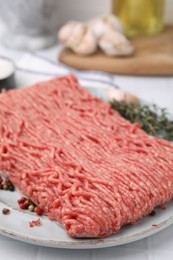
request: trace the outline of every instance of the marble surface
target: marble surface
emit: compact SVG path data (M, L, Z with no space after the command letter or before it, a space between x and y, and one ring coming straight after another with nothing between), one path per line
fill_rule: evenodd
M50 260L59 259L64 260L69 259L76 260L80 259L87 260L124 259L153 260L160 260L164 258L168 260L173 260L173 225L168 228L152 236L133 243L111 248L88 250L70 250L46 248L28 244L10 239L0 235L0 259L13 260ZM170 112L173 113L173 77L142 77L124 76L114 75L114 82L121 88L131 92L148 101L153 102L163 107L167 107ZM2 45L0 40L0 56L5 56L10 58L17 62L21 59L24 54L24 52L7 49ZM48 49L39 52L37 53L51 60L56 61L59 49L58 45ZM0 37L2 36L3 29L0 23Z

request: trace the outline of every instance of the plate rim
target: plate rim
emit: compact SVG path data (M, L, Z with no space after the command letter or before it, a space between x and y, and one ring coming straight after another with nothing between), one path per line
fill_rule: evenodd
M82 241L77 241L77 238L73 241L60 241L41 239L35 238L29 235L25 235L20 233L20 232L11 231L8 229L4 228L0 226L0 234L13 239L16 240L30 244L46 247L54 248L75 249L90 249L105 248L123 245L126 244L137 241L155 234L163 230L173 224L173 215L161 222L155 226L151 226L144 230L137 232L134 234L130 235L120 238L114 238L110 240L106 240L106 238L98 238L89 239ZM0 204L2 204L1 201Z

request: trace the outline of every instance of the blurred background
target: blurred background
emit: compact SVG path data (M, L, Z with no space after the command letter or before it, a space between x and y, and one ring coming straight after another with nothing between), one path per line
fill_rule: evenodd
M43 21L41 15L48 18L49 22L47 26L53 30L56 31L66 22L71 19L81 21L86 21L98 15L103 14L109 14L112 10L112 0L89 0L85 1L81 0L51 0L47 1L39 0L35 1L31 0L29 1L13 0L0 0L0 42L5 41L5 45L20 45L17 47L21 48L23 43L26 39L19 37L15 43L13 35L5 34L7 36L1 37L5 29L4 24L15 34L22 32L22 35L24 31L26 35L29 34L29 29L26 29L25 24L26 21L29 27L33 27L37 29L38 23L34 25L34 21L40 21L40 25ZM164 15L164 23L173 24L173 0L165 0ZM37 9L42 8L38 5L40 5L45 2L44 7L43 13L37 18ZM53 39L47 35L48 40L47 45L52 45L50 44L56 41ZM39 46L41 39L39 38L35 44ZM27 18L27 22L26 19L26 11L28 12L28 16L32 19ZM16 17L21 17L19 22ZM30 15L29 10L33 10ZM160 1L155 0L156 3ZM56 7L54 6L56 1ZM53 15L52 12L51 7L53 10ZM145 0L140 1L146 2Z
M112 1L110 0L86 0L88 1L80 0L57 0L58 4L58 8L59 26L63 25L64 23L70 19L75 19L81 21L85 21L92 18L97 15L103 14L104 13L108 13L111 11ZM165 6L165 10L164 21L167 23L172 23L173 25L173 0L166 0ZM2 2L6 2L6 0L0 0L0 4ZM15 0L12 1L15 2Z
M70 0L72 1L64 0L58 0L60 13L59 14L59 18L60 24L64 24L67 20L72 19L76 19L82 21L84 21L92 18L97 15L103 14L104 13L108 13L111 11L112 1L110 0L89 0L85 1L81 0ZM165 8L164 21L167 23L172 23L173 25L173 0L166 0L165 4ZM145 0L143 1L146 2Z

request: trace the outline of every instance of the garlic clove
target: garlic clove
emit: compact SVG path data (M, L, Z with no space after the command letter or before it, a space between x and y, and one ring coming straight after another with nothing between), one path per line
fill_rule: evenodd
M78 23L79 22L74 21L70 21L62 27L59 31L58 36L59 41L62 43L66 43L69 38L71 35L75 27Z
M111 31L114 30L119 32L123 34L124 34L124 30L122 25L121 24L120 20L115 16L111 15L107 15L105 16L101 16L91 20L91 21L88 22L89 27L92 31L98 40L100 38L111 30Z
M87 29L85 33L84 32L83 37L81 41L78 45L78 46L73 47L73 50L77 53L81 55L90 55L94 53L95 53L95 52L97 48L97 41L95 37L91 31Z
M120 32L122 34L126 33L124 31L124 29L120 21L116 16L112 15L108 15L104 17L104 19L108 26L109 26L110 30L114 30Z
M101 38L107 31L108 30L107 25L103 19L101 18L97 18L92 20L88 23L90 29L96 38L97 39Z
M99 46L106 55L113 56L126 56L130 55L134 52L134 48L124 35L116 31L112 30L113 31L110 31L101 38L98 43Z
M137 104L139 100L137 96L131 94L131 93L123 91L124 90L109 88L108 87L107 92L108 100L111 101L115 99L115 100L120 101L126 101L128 103L132 103Z
M66 47L73 48L77 48L80 43L82 40L84 33L85 35L86 30L86 26L81 23L76 23L76 24L73 28L73 29L66 42L65 43Z
M69 24L66 29L66 31L70 31L70 34L66 40L66 41L63 42L65 46L71 49L76 53L82 55L89 55L95 52L97 48L97 41L94 36L93 33L86 24L84 24L76 22L75 24ZM73 27L73 30L69 30ZM62 37L61 39L62 42ZM68 27L69 25L69 29ZM62 34L60 35L62 36Z

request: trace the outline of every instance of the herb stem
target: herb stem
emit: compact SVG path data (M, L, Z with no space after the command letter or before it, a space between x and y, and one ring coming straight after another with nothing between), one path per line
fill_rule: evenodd
M173 139L173 121L168 118L168 113L166 109L165 108L161 108L154 104L152 105L144 105L140 103L128 103L124 101L120 101L114 100L110 102L112 109L113 109L119 112L124 118L128 119L131 123L138 122L141 126L141 128L149 134L154 136L158 136L167 140L172 141Z

